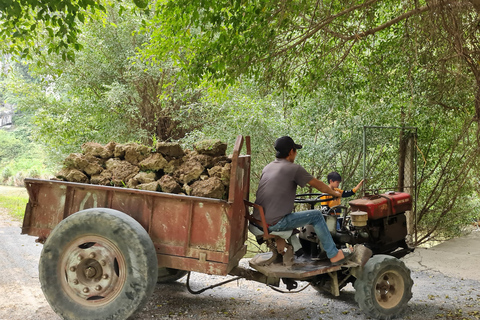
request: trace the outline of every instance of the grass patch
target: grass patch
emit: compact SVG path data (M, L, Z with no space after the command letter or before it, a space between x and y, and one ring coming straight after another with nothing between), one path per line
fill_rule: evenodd
M25 208L28 201L28 197L4 195L0 194L0 207L6 209L8 214L9 214L14 218L18 220L22 220L24 216Z

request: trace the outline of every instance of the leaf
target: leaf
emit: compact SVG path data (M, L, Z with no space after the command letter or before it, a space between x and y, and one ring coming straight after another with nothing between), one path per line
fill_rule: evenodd
M83 13L79 12L77 15L77 18L83 23L85 23L85 17Z
M148 4L148 0L133 0L133 1L137 7L141 8L142 9L146 8Z
M67 59L72 62L75 62L75 55L74 51L68 51L67 54Z
M54 36L54 32L52 28L48 27L45 29L47 30L50 37L53 38Z

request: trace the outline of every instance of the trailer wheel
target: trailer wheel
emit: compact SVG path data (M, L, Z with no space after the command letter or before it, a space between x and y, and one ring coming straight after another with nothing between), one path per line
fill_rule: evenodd
M410 271L401 260L391 256L383 255L374 255L365 265L360 277L355 282L355 300L359 305L360 309L372 317L378 319L392 319L401 314L412 296L412 291L413 281L410 275Z
M188 272L187 271L170 268L163 267L159 267L158 270L158 276L157 283L170 283L178 280L185 276Z
M39 263L39 278L44 295L54 311L64 319L126 319L147 302L155 287L158 269L155 248L147 232L136 220L119 211L103 208L95 208L78 212L61 221L54 229L44 244Z

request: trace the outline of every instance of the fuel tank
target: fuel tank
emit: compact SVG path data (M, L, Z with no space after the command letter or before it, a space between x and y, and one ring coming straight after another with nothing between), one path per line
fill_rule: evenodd
M391 191L383 194L371 195L367 195L361 198L350 201L349 203L352 212L359 211L367 212L368 215L368 219L379 219L407 211L412 209L412 197L409 193Z

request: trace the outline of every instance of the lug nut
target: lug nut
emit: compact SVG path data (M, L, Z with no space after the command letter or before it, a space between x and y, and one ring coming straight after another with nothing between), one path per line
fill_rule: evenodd
M74 266L70 267L70 271L73 272L77 271L76 270L76 268L77 267Z
M99 285L97 285L95 288L95 290L99 291L103 288Z
M94 254L96 253L91 252L93 253L90 253L89 257L93 259L93 257L94 259L96 255Z
M102 266L106 266L106 261L105 260L101 260L101 262L100 262Z
M76 286L79 282L77 279L74 279L73 282Z
M78 260L82 260L83 258L80 254L78 257Z
M105 274L101 277L104 279L108 279L108 275L106 274Z
M88 293L89 292L89 288L87 287L86 286L83 290L84 293Z

